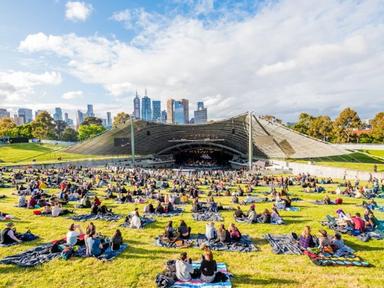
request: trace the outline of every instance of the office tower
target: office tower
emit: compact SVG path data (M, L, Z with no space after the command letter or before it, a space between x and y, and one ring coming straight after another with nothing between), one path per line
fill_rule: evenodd
M18 111L18 117L24 118L23 119L24 124L27 123L28 123L32 122L33 118L32 111L31 109L23 108L19 108Z
M14 117L14 121L17 126L20 126L24 124L24 117L21 117L15 114Z
M166 123L167 121L167 111L165 110L164 109L161 113L161 121L162 123Z
M140 99L136 90L136 95L133 102L134 104L134 113L133 113L135 118L138 119L142 118L141 117L140 108Z
M157 100L153 100L152 103L152 120L155 121L159 122L161 119L161 101Z
M189 122L189 100L185 99L182 99L181 101L183 105L184 111L184 124L188 124Z
M53 115L54 120L57 121L61 121L63 120L63 116L62 109L60 107L56 107L55 109L55 113Z
M102 126L106 128L107 128L107 119L102 119Z
M76 116L77 127L79 127L82 123L84 120L84 116L83 112L82 112L79 110L78 109Z
M64 121L67 123L69 119L69 116L67 112L65 112L64 115Z
M204 108L204 103L202 102L197 102L197 109L198 110L194 111L194 124L203 124L207 123L207 108Z
M142 98L142 116L142 120L147 121L151 121L152 119L151 103L151 99L146 95Z
M3 118L9 118L10 116L10 112L7 111L7 109L0 108L0 119Z
M173 110L174 118L174 124L186 124L185 119L185 107L183 101L179 101L177 100L175 101L174 102L174 106Z
M107 122L106 124L107 128L111 128L112 126L112 119L111 112L107 112L107 120L106 118Z
M170 98L170 99L167 100L167 123L173 124L174 122L174 100Z
M89 104L87 105L87 109L86 116L89 117L95 117L94 111L93 108L93 104Z

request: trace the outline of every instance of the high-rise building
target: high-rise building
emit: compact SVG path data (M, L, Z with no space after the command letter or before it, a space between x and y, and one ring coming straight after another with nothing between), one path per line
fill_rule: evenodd
M24 124L32 122L33 118L32 110L27 108L19 108L18 111L18 117L19 117L23 118Z
M207 115L207 108L204 108L204 103L202 102L197 102L197 109L198 110L194 111L194 124L203 124L207 123L208 118Z
M141 119L145 121L151 121L152 119L151 99L146 95L142 98L142 115Z
M188 124L189 122L189 100L187 99L182 99L181 101L183 105L184 111L184 124Z
M15 114L14 117L14 121L17 126L21 126L21 125L25 124L24 119L24 117L21 117Z
M107 120L106 118L107 122L106 124L107 128L111 128L112 126L112 119L111 112L107 112Z
M167 121L167 111L165 110L164 109L161 113L161 121L162 123L166 123Z
M174 120L173 124L186 124L185 119L185 107L183 102L181 101L176 101L178 100L174 101L174 107L173 111L174 115Z
M89 117L95 117L94 111L93 108L93 104L89 104L87 105L87 109L86 116Z
M9 118L10 116L10 112L7 111L7 109L0 108L0 119L3 118Z
M69 118L69 115L66 111L64 114L64 122L68 125L66 126L73 127L74 123L72 119Z
M153 100L152 103L152 120L155 121L159 122L161 119L161 101L157 100Z
M167 123L173 124L174 122L174 99L171 99L171 98L167 100Z
M79 110L78 109L76 116L76 120L77 128L81 125L84 120L84 113Z
M142 118L141 117L140 108L140 99L136 90L136 95L133 102L134 104L134 113L133 113L135 118L138 119Z
M63 120L63 116L62 109L60 107L56 107L55 109L55 113L53 115L54 120L57 121L61 121Z

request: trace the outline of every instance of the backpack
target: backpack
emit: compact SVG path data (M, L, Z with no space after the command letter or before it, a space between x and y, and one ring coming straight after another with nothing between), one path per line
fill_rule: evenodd
M155 282L157 287L162 288L167 288L172 286L175 282L173 279L162 274L157 274Z
M73 249L70 247L66 247L61 253L61 257L62 259L67 260L71 257L73 253Z

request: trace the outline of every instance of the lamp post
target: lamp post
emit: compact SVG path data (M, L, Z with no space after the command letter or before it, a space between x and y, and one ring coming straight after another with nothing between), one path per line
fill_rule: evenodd
M130 121L131 143L131 152L132 166L134 169L135 165L135 141L134 128L133 113L130 117Z

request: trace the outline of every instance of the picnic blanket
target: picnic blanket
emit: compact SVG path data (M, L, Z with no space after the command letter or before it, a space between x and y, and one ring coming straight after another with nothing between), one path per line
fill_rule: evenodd
M91 220L95 220L114 221L118 221L121 217L121 215L111 213L108 213L104 214L92 214L76 215L68 218L76 221L80 221L82 222Z
M142 216L144 217L140 217L141 223L141 228L144 228L145 226L155 222L155 219L151 218L152 217L148 217ZM122 224L119 226L127 228L131 228L131 221L132 215L128 215L126 218L126 221Z
M192 213L192 216L194 220L199 221L207 221L211 222L218 221L223 221L223 219L219 212L209 212L205 211L207 212L197 213Z
M20 233L16 233L16 236L21 240L24 242L29 242L35 240L39 238L38 236L33 234L29 231L26 232L21 234ZM23 243L14 242L13 243L5 244L0 244L0 247L7 247L17 245Z
M225 263L217 263L217 270L221 272L226 275L227 275L227 281L223 282L211 283L207 283L203 282L199 279L191 279L193 280L187 282L181 281L177 281L170 287L173 288L202 288L200 287L209 288L231 288L232 286L229 274ZM192 265L194 269L198 269L200 267L200 263L193 262Z
M147 213L143 215L147 217L148 215L150 216L165 217L180 216L183 211L183 209L181 208L173 208L175 209L166 213Z
M245 252L253 252L259 250L252 241L248 235L242 235L240 241L234 242L223 243L215 240L208 240L204 234L192 234L190 238L185 240L178 240L174 242L164 241L163 237L160 236L155 238L155 245L158 246L168 248L187 248L185 247L199 248L203 246L208 246L211 250L222 251Z
M40 264L46 263L52 260L61 256L62 250L65 248L62 245L65 241L61 240L57 242L62 243L58 247L58 249L53 249L55 241L37 246L24 252L14 255L6 257L0 260L0 264L11 264L23 267L33 267ZM101 255L95 258L102 260L111 260L119 255L128 247L127 244L122 244L119 250L113 251L110 247L105 250ZM80 257L88 257L85 253L85 245L80 246L74 246L78 248L74 253L73 256Z
M369 267L371 266L368 262L363 260L359 257L353 254L343 257L339 257L332 255L321 255L307 251L304 251L304 254L307 255L314 264L320 266L352 266L365 267Z
M266 197L262 198L256 197L247 197L247 198L240 202L243 205L251 204L256 203L271 202L271 200L270 199Z
M260 217L257 218L257 222L251 221L247 218L239 218L234 216L235 221L239 223L243 223L254 224L259 223L263 224L267 224L280 225L285 224L283 220L281 218L281 221L277 222L271 220L271 222L267 223L262 222L262 218Z
M294 238L298 238L293 234L285 234L277 235L271 234L267 234L263 236L269 243L271 245L273 253L278 254L288 254L301 255L302 253L301 249L300 249L298 241Z
M358 233L360 232L355 231L350 227L346 227L338 225L335 217L328 215L327 215L325 220L320 223L325 226L326 226L330 229L343 234L347 234L353 236L362 241L365 242L369 241L371 239L375 239L379 240L384 239L384 221L379 221L379 224L374 231L367 231L363 233Z

